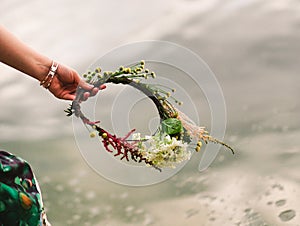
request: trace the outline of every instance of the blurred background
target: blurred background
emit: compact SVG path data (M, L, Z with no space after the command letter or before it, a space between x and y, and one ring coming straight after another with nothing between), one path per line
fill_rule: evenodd
M176 175L166 182L146 187L138 188L119 185L106 180L90 169L78 150L73 134L71 120L65 117L64 110L69 102L57 100L45 90L40 88L38 82L4 65L0 64L0 147L22 157L31 163L39 179L49 220L54 226L67 225L109 225L196 225L252 225L300 225L300 178L299 174L300 166L300 105L299 101L300 87L300 43L300 2L296 0L279 0L269 1L247 0L230 1L218 0L167 0L87 1L69 0L65 1L1 0L0 22L22 40L40 52L83 73L93 61L117 46L137 41L150 40L162 40L174 42L190 49L200 56L210 67L215 74L223 90L227 108L227 130L225 140L234 146L237 153L233 156L222 150L209 169L200 173L198 169L199 156L194 155L191 161ZM203 110L203 115L198 116L205 125L210 111Z

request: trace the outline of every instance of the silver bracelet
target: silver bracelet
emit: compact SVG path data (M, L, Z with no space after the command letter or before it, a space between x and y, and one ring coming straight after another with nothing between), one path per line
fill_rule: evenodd
M47 89L49 88L58 68L59 64L54 61L52 61L52 64L47 75L45 77L40 83L40 86L42 86Z

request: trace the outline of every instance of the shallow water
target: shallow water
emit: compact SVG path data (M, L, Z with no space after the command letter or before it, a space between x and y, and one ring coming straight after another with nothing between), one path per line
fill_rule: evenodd
M224 92L227 110L227 130L225 139L235 147L236 155L221 151L209 169L200 173L197 169L200 156L195 156L178 174L167 181L156 185L139 188L122 186L108 181L97 174L86 164L77 147L73 136L71 120L65 117L63 111L68 103L56 100L44 90L39 88L38 83L5 66L0 64L0 100L2 108L0 116L1 147L26 159L32 164L40 181L49 218L53 225L206 225L300 225L300 204L296 197L300 197L299 157L300 135L299 105L300 83L299 71L300 3L296 1L207 1L180 0L172 1L129 1L116 3L109 1L66 1L62 3L58 1L28 2L3 0L0 12L0 19L5 26L36 49L82 72L97 58L116 46L130 42L153 39L171 41L189 48L205 60L214 72ZM209 125L210 113L204 109L199 116L204 124Z

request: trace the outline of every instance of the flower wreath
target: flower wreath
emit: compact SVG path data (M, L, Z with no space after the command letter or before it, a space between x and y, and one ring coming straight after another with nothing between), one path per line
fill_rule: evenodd
M155 105L158 111L161 122L156 132L152 135L142 137L140 133L136 133L134 128L125 137L119 137L110 133L100 126L100 121L91 121L82 113L80 104L84 94L87 91L79 87L76 93L76 98L65 112L69 116L74 115L80 118L89 131L92 138L98 134L102 141L104 148L115 156L121 156L121 160L125 159L129 162L129 157L136 162L143 162L159 170L164 167L170 167L174 168L177 163L190 159L191 151L187 148L191 144L193 139L196 139L195 150L199 152L202 145L202 140L206 143L211 142L223 145L230 150L234 155L234 150L227 144L209 135L205 128L197 126L182 112L172 105L169 100L172 99L176 104L181 105L182 103L174 98L171 94L176 91L165 86L143 83L149 77L156 78L155 73L145 69L145 61L141 61L128 67L121 66L116 72L106 71L101 74L101 69L97 68L93 71L89 71L83 75L86 82L96 87L102 87L107 83L122 84L131 86L137 89L146 95Z

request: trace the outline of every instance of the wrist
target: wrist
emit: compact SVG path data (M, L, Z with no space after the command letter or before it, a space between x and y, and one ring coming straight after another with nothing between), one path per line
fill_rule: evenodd
M43 58L35 60L33 64L33 70L31 76L41 82L47 75L50 69L52 64L52 60L48 59L50 58L43 57Z
M49 88L53 79L53 78L55 75L57 71L59 64L54 61L52 61L52 64L47 74L43 79L44 80L40 81L40 85L47 89Z

